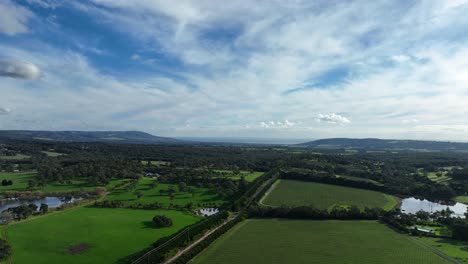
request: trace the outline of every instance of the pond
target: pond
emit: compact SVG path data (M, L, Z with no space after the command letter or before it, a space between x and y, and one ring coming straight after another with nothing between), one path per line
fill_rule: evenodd
M210 216L215 214L219 212L219 209L217 208L203 208L201 209L196 212L198 214L196 215L205 216Z
M447 205L426 200L426 199L422 200L411 197L412 198L407 198L403 199L400 208L403 213L409 213L414 214L420 210L431 213L434 212L444 210L448 207L453 212L452 217L458 217L465 218L464 213L466 213L468 206L462 203L457 203L453 205Z
M41 204L46 204L51 208L56 208L63 204L71 203L75 201L80 200L79 198L65 199L57 197L45 197L41 199L31 200L27 200L9 199L0 201L0 212L2 212L10 208L17 207L24 204L30 204L32 203L38 206L38 210L39 209Z

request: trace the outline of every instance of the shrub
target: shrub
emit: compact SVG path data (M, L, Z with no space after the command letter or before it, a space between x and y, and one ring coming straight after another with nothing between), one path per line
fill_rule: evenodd
M10 257L12 252L11 251L11 247L5 239L1 239L0 237L0 261L3 261Z
M155 215L152 220L156 227L169 227L173 225L172 219L163 215Z

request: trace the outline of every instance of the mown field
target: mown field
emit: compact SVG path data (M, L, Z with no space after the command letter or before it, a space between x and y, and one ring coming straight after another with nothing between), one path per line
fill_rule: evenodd
M159 238L169 235L185 227L198 221L198 217L186 214L179 211L136 210L128 209L108 209L86 208L81 207L15 224L3 229L1 233L5 234L13 250L12 263L115 263L131 254L147 247ZM163 214L172 218L174 225L169 228L154 228L151 223L151 218L157 214Z
M397 233L385 226L374 221L318 221L269 219L271 220L247 220L236 226L215 242L206 250L196 257L192 263L197 264L233 264L237 263L252 264L316 263L345 264L355 263L364 264L387 263L391 264L400 263L423 264L451 263L433 252L428 248L410 239L406 236Z
M240 171L239 174L234 174L233 171L229 170L215 170L216 172L223 173L226 175L222 177L225 177L234 180L240 180L242 176L244 177L245 181L250 182L252 182L259 177L263 175L263 172L254 172L244 171Z
M380 207L384 209L389 210L397 205L397 200L393 196L375 191L332 185L310 182L287 180L278 180L267 193L261 202L266 205L279 206L283 205L294 206L309 205L323 209L330 209L336 206L349 206L354 205L361 208L368 207Z
M454 258L461 263L468 263L468 242L459 241L451 239L437 238L423 237L419 237L418 239L444 253Z
M166 205L170 204L185 205L192 202L196 208L199 204L210 203L222 204L225 201L213 190L205 188L191 187L193 189L193 193L185 192L179 192L177 185L166 184L160 183L153 179L145 177L139 180L137 187L133 190L130 191L123 187L119 189L115 189L107 196L106 200L117 201L121 201L125 204L139 203L146 204L157 202ZM170 186L174 186L175 191L173 200L171 200L167 192ZM135 192L141 192L142 195L139 199L135 194ZM155 188L150 187L153 182L157 184Z
M30 156L22 154L17 154L13 156L0 156L0 159L7 160L21 160L30 158Z

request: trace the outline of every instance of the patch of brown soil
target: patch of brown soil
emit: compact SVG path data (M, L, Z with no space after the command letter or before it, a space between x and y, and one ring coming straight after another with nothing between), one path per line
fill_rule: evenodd
M83 244L80 244L69 247L68 251L69 253L74 255L75 254L79 254L87 250L90 246L87 244L81 243Z

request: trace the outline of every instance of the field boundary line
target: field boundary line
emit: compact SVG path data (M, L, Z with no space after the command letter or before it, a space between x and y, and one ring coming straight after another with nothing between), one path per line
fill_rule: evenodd
M271 206L263 203L263 202L266 197L274 190L279 183L281 179L276 179L275 181L265 193L261 199L259 200L259 204L266 206Z
M407 236L408 239L413 241L417 244L421 246L426 248L440 257L450 262L458 264L461 264L461 262L439 250L413 237L409 236Z

